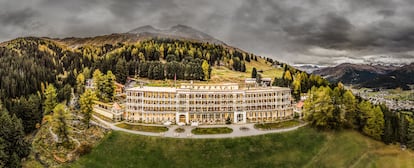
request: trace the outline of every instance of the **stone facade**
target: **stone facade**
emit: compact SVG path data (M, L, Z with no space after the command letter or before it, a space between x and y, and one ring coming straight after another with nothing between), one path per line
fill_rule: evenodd
M213 85L201 84L181 84L180 88L168 87L137 87L126 90L126 112L124 118L130 122L155 123L160 124L169 121L173 123L182 123L189 124L195 122L199 124L213 124L236 123L265 122L275 121L275 120L293 117L293 108L291 102L290 88L272 87L239 88L238 84L217 84Z

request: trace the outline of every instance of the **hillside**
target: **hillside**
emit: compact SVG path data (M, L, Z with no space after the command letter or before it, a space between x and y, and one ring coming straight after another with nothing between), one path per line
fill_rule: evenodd
M21 38L1 43L0 50L1 68L0 72L3 84L0 89L4 96L15 97L34 93L41 89L42 83L60 83L59 88L67 84L74 85L76 76L86 67L90 70L99 69L104 72L111 70L117 77L118 82L124 83L128 75L151 80L174 79L174 73L178 80L199 80L203 81L210 77L212 82L217 81L239 82L250 76L253 67L263 71L263 77L273 78L281 75L280 69L273 67L273 60L260 57L233 47L223 45L181 40L152 38L135 43L127 43L134 40L131 36L125 34L121 36L114 35L100 36L92 38L82 38L59 40L33 37ZM193 32L193 29L180 25L171 28L168 32ZM209 75L203 71L201 65L206 60L210 68ZM32 84L28 89L26 85L19 85L20 81L25 81ZM96 43L106 43L97 46L88 44L97 42ZM135 32L147 30L139 29Z
M119 132L113 132L95 149L90 153L67 167L134 167L138 166L143 167L195 167L410 167L414 166L413 155L413 151L401 151L400 148L394 145L387 145L373 140L353 131L329 132L319 132L309 128L302 128L296 131L280 134L271 134L260 136L242 138L222 139L169 139L154 137L148 137Z
M162 38L166 38L186 40L192 40L200 42L216 44L221 45L225 45L225 43L205 33L188 26L179 24L171 27L168 29L157 29L149 25L144 26L140 27L137 28L127 32L127 33L132 34L134 34L138 36L148 36Z
M400 87L408 90L408 84L414 84L414 65L412 64L401 67L390 66L372 65L352 64L348 63L344 63L334 67L329 67L320 69L313 72L315 74L320 75L332 82L342 82L342 83L355 85L363 87L376 88L395 88Z
M221 45L229 47L223 42L205 33L188 26L184 25L177 25L173 26L168 29L157 29L149 25L139 27L124 33L116 33L112 34L93 37L77 38L79 37L71 37L60 39L53 39L70 47L75 48L80 47L86 45L93 45L98 46L102 45L109 44L125 43L130 44L156 38L161 39L172 39L176 40L189 41L203 43L207 43Z
M374 79L370 81L366 81L363 85L365 87L376 88L380 87L389 88L397 88L399 87L403 89L407 89L411 88L407 85L411 85L414 84L414 63L410 63L412 64L406 65L397 69L386 74L381 74L377 77Z

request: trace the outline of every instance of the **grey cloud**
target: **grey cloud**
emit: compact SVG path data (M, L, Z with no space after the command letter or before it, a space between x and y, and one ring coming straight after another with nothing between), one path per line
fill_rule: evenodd
M16 11L11 11L3 10L3 12L0 12L0 23L2 23L2 25L9 26L16 26L27 27L27 24L30 24L33 18L37 16L39 13L30 8L23 8L25 9L14 10Z
M92 36L129 31L139 26L150 25L160 28L167 28L173 25L182 24L190 26L205 32L225 42L250 52L267 56L292 63L305 60L311 63L328 63L332 60L343 59L343 56L338 55L326 56L330 53L322 53L316 54L308 51L315 47L347 52L346 58L361 58L368 55L378 55L385 54L396 59L414 59L414 1L408 0L393 1L389 0L353 0L343 1L321 0L230 0L226 1L218 0L201 1L185 0L95 0L26 0L0 1L0 40L2 41L21 36L33 35L57 37L78 36Z

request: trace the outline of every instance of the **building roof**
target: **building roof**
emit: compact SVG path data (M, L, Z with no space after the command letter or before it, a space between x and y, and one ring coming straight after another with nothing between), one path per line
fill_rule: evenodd
M296 105L297 108L302 108L304 104L304 102L303 101L299 101Z
M125 86L120 83L116 82L115 81L115 85L119 87L123 87Z
M145 86L143 87L136 87L128 89L126 90L133 91L145 91L160 92L176 92L176 88L172 87L157 87Z
M117 110L121 110L122 109L119 104L115 102L113 105L113 109Z

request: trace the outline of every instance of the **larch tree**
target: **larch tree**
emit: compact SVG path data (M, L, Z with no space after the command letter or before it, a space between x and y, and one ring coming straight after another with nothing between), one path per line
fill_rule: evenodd
M103 101L106 102L112 101L115 95L115 75L110 71L108 71L106 75L103 77L105 82L104 81L103 88L100 89L101 92L103 92Z
M209 72L210 66L206 60L204 60L202 64L202 68L204 75L204 80L206 80L210 79Z
M104 95L103 91L105 78L101 71L98 69L96 69L93 74L93 83L96 93L97 96L99 100L103 100L104 96Z
M340 112L344 117L343 125L346 127L351 128L356 128L355 123L357 102L355 97L352 93L351 91L347 90L342 96L342 103L340 108Z
M78 95L83 94L83 93L85 89L85 77L83 73L81 73L77 76L76 81L76 92Z
M381 135L382 137L384 127L384 123L383 114L379 106L377 106L368 112L368 116L366 124L364 128L363 127L363 132L368 135L377 140L381 140Z
M44 110L44 114L46 115L51 113L57 104L57 95L56 88L51 84L49 84L46 89L45 92Z
M87 128L89 128L90 122L91 117L92 117L94 101L98 100L94 92L90 90L88 90L84 92L85 93L81 95L79 101L81 113L83 114L83 121L87 126Z
M304 107L305 119L309 121L311 125L312 125L320 129L334 129L338 126L337 125L334 121L336 116L334 114L334 107L331 96L330 95L332 94L332 90L328 87L321 87L317 89L313 88L311 92L309 93L309 97L305 102Z
M59 143L65 145L69 143L69 126L67 122L67 121L69 117L69 113L66 108L64 104L59 104L54 108L53 119L53 127L59 139Z

